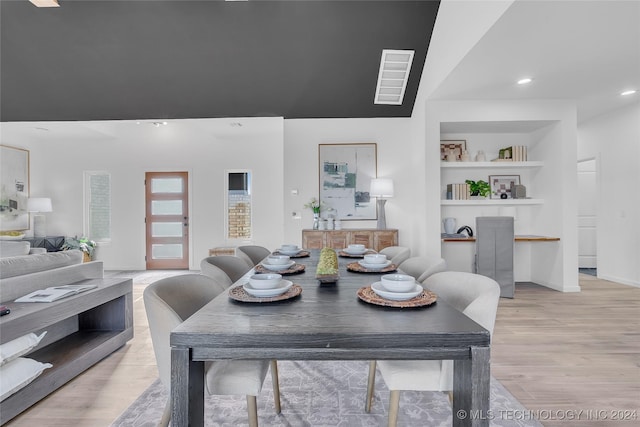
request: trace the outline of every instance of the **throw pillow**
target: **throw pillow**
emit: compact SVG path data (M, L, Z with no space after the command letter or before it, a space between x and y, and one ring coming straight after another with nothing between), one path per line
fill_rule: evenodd
M4 400L27 385L38 377L44 370L53 366L49 363L43 363L30 359L20 357L0 367L0 401Z
M1 345L0 346L0 366L1 366L27 353L37 346L45 335L46 331L38 335L30 333Z

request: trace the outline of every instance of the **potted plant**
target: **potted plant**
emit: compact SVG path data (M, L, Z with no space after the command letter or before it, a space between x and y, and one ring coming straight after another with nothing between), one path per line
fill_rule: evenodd
M490 195L491 190L489 183L483 180L474 181L472 180L467 180L465 181L470 187L470 195L473 197L485 198Z
M66 237L65 242L62 247L63 250L77 249L83 252L84 256L84 262L91 261L95 252L96 242L89 239L85 237L76 237Z

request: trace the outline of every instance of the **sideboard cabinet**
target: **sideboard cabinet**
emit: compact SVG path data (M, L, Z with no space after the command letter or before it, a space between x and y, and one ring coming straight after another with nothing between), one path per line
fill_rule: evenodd
M342 249L346 247L350 244L364 244L367 248L371 248L378 251L386 247L398 245L398 229L353 229L331 230L320 230L304 229L302 232L302 247L308 249L320 249L324 247L328 247L334 249Z

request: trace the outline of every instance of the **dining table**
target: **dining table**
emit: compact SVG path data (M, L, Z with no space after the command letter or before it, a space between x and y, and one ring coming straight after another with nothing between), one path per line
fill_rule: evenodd
M204 426L204 361L229 360L431 360L454 360L452 415L454 426L489 426L490 332L441 299L427 305L416 307L398 307L374 304L359 298L358 291L379 281L383 273L355 272L347 266L359 260L353 257L338 257L339 279L334 283L321 283L315 276L321 250L307 250L303 257L291 258L298 265L304 265L304 269L296 274L282 277L299 286L300 294L278 301L267 298L262 302L250 302L231 298L235 289L248 281L255 268L173 330L170 337L171 353L171 388L172 426ZM367 398L362 395L363 406Z

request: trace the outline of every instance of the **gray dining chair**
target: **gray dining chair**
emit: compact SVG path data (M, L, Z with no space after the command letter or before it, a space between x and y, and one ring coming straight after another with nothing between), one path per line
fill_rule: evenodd
M445 271L447 267L445 260L439 257L421 256L416 257L411 257L407 259L397 267L404 273L414 277L419 283L421 283L430 276L436 273Z
M142 293L160 379L165 388L170 392L171 378L171 358L170 333L185 320L221 293L227 291L225 286L202 274L184 274L159 280L149 285ZM258 427L256 396L260 393L267 371L271 368L276 413L280 413L280 400L277 367L276 361L264 361L241 360L237 361L218 361L205 363L205 382L207 392L212 395L246 395L249 425L253 427ZM171 402L168 398L160 424L167 427L171 417Z
M399 407L400 390L425 391L437 391L450 392L453 388L453 360L413 360L409 361L393 360L370 361L368 384L365 410L369 413L372 405L376 367L390 390L388 426L396 426ZM438 297L464 314L489 331L492 336L500 297L500 287L495 280L478 274L463 272L441 272L432 275L425 280L424 287L434 292Z
M391 262L397 266L407 259L411 256L411 252L410 248L399 246L390 246L384 248L379 251L379 253L386 255Z
M248 265L252 268L260 263L266 257L271 254L270 250L264 247L255 245L244 245L236 248L236 256L246 261Z
M247 264L247 262L240 258L235 256L225 255L221 255L217 256L212 256L204 258L200 263L201 273L212 278L218 282L228 287L230 286L247 273L252 267Z

